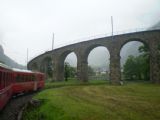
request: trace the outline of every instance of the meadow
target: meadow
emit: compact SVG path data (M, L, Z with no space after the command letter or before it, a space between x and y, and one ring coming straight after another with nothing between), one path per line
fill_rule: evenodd
M92 81L89 83L84 84L73 81L67 82L59 82L49 83L51 82L46 83L46 89L36 95L33 99L37 99L41 100L41 104L37 107L29 105L23 114L23 120L160 120L160 85L157 85L146 82L136 82L126 83L121 86L110 85L108 81Z

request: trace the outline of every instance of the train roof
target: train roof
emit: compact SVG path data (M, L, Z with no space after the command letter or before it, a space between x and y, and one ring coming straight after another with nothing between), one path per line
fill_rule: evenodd
M0 63L0 67L10 70L15 72L28 73L36 73L43 74L43 73L29 70L21 69L16 68L12 68L2 63Z
M12 68L2 63L0 63L0 67L7 69L12 70Z
M30 73L35 73L29 70L22 69L12 68L13 71L17 72L21 72Z
M12 70L16 72L27 73L36 73L43 74L43 73L35 71L28 70L22 69L12 68Z

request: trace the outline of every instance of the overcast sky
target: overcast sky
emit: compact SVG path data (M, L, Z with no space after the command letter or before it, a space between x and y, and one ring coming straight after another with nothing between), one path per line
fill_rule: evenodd
M54 31L55 37L55 48L59 47L63 45L83 40L83 39L88 37L111 32L111 24L110 17L113 16L114 26L114 31L121 31L130 29L141 28L146 28L151 26L157 23L160 19L160 0L0 0L0 43L4 48L5 53L10 57L19 63L24 65L26 64L27 48L29 49L29 59L52 48L52 34Z

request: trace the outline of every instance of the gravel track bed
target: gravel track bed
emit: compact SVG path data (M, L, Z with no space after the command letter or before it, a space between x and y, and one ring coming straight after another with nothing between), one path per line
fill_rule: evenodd
M15 97L15 98L10 99L10 100L3 110L0 112L0 120L17 120L19 112L21 111L25 104L29 102L36 93L29 93L31 94L27 94Z

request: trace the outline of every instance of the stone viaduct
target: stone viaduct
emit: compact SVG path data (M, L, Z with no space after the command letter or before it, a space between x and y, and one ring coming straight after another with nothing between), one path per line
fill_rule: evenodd
M44 65L47 60L52 54L52 59L54 71L53 74L53 79L57 81L61 81L64 80L64 61L66 57L69 53L73 52L76 54L77 58L77 76L78 80L85 81L89 80L88 79L88 70L87 72L88 66L88 61L87 61L90 51L96 47L101 46L106 47L108 50L110 54L110 79L113 84L119 84L121 79L120 60L120 53L121 49L127 42L134 41L139 41L148 46L150 51L150 80L154 83L160 83L160 51L158 47L159 45L160 47L160 30L147 30L149 31L145 31L130 33L117 35L113 36L112 40L112 36L94 39L74 44L73 44L49 51L45 53L40 55L33 59L28 63L28 69L41 71L42 68L44 68Z

